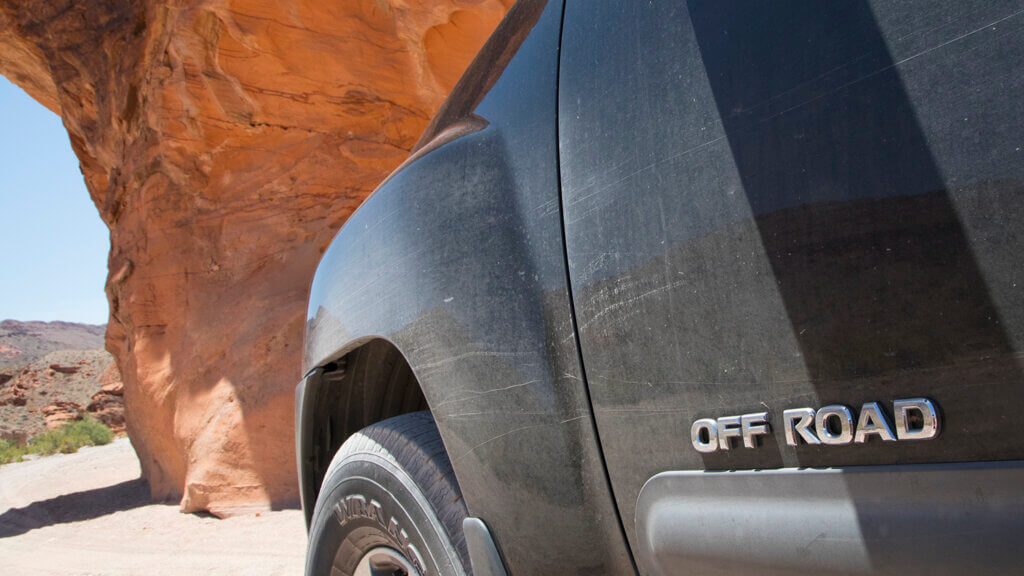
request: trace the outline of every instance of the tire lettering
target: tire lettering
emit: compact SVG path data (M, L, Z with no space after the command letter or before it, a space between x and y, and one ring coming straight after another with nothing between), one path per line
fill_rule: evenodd
M398 542L406 558L414 565L421 575L427 576L427 572L423 558L417 547L410 542L408 534L401 526L396 518L392 516L386 523L382 505L377 501L358 494L353 494L345 497L334 504L333 511L340 525L345 526L349 521L359 518L369 519L374 521Z

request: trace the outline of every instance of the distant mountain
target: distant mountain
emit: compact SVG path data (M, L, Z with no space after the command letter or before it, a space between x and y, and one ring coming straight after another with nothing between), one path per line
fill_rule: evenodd
M94 325L65 322L49 322L5 320L0 323L0 371L10 367L21 366L37 360L52 352L63 350L95 350L104 348L105 325Z

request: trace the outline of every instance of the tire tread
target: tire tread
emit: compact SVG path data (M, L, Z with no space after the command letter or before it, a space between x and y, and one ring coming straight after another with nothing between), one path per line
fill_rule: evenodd
M467 574L471 574L468 551L462 528L462 521L469 516L447 453L435 423L429 411L422 411L397 416L366 427L351 436L338 450L325 477L330 479L332 470L354 454L372 454L394 462L410 476L418 489L423 493L461 560Z

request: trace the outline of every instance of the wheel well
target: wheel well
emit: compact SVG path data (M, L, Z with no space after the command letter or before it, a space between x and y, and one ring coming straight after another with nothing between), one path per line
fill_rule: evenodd
M391 343L382 339L374 339L349 352L338 360L324 366L312 387L306 391L309 410L303 415L311 420L307 425L310 433L302 460L305 469L300 473L311 503L315 502L325 474L336 452L348 437L365 427L395 416L429 409L423 392L409 365L399 350Z

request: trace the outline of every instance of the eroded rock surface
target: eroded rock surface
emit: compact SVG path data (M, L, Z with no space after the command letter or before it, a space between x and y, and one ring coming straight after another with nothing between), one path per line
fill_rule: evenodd
M107 291L111 307L106 343L123 373L127 428L155 497L182 498L183 511L208 510L221 516L295 500L296 492L293 439L293 389L298 379L306 296L314 265L336 231L374 186L405 157L438 106L512 0L364 0L275 2L262 0L171 2L115 0L0 0L0 72L63 118L92 198L112 233Z
M68 401L58 401L42 408L42 413L45 419L45 425L48 430L56 430L61 428L67 424L81 419L82 408L79 404Z
M126 431L124 408L124 386L116 366L112 363L100 376L101 390L93 395L85 410L94 417L107 426L117 435Z

